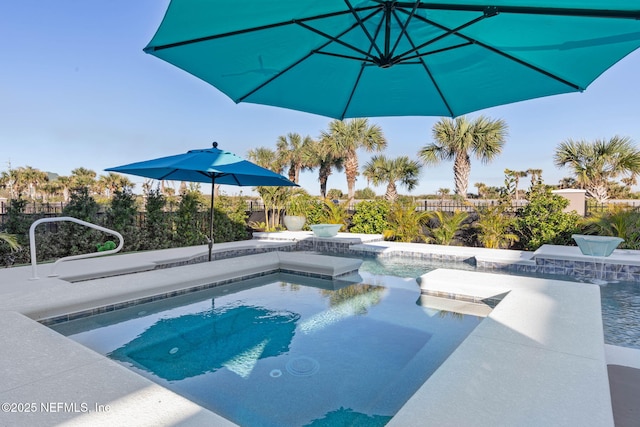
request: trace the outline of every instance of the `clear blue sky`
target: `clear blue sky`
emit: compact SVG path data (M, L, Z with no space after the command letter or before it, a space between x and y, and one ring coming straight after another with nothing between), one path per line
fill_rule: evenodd
M26 165L67 176L73 168L83 166L104 175L105 168L210 146L215 139L221 147L244 157L250 148L264 146L274 148L278 136L293 132L314 137L328 127L329 118L272 107L234 103L214 88L190 75L142 51L153 35L166 10L169 0L55 0L0 1L0 170L6 170L9 160L14 168ZM592 140L616 135L627 136L640 144L640 52L636 51L607 71L584 92L539 99L488 109L473 114L505 119L509 127L509 136L503 154L491 164L485 165L473 160L469 191L476 191L472 184L479 182L497 186L502 185L505 167L516 170L542 169L545 183L555 184L570 172L553 167L552 158L556 145L567 138ZM431 142L431 130L438 117L407 117L403 118L373 118L369 121L381 126L389 143L386 156L415 155L422 146ZM441 188L454 189L452 162L423 169L419 186L412 194L432 193ZM301 185L314 195L319 193L316 173L306 172L301 178ZM329 177L328 187L346 191L346 180L343 173ZM229 187L223 189L228 194L238 193L239 188ZM356 188L364 188L367 181L360 177ZM359 158L362 166L370 154L362 153ZM384 188L374 188L378 194L384 194ZM142 179L129 177L140 184Z

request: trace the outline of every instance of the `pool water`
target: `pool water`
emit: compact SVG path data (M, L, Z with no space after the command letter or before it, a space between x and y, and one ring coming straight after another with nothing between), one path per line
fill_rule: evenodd
M415 280L361 271L361 281L350 284L282 274L273 275L55 325L53 329L119 362L142 375L243 426L384 426L410 397L481 321L480 317L439 311L418 305L420 290Z
M619 282L621 283L610 283L600 288L601 296L604 335L605 337L605 343L638 349L640 349L640 283Z

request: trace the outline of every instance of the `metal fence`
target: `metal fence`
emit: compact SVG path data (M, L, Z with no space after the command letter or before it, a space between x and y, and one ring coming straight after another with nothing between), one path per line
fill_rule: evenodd
M498 206L499 200L471 199L464 201L448 199L425 199L416 201L418 211L434 211L453 212L457 211L472 212L477 208ZM585 205L586 216L592 215L617 209L636 210L640 211L640 199L626 199L624 200L611 200L604 203L597 203L592 200L586 200ZM61 202L53 203L30 203L26 205L24 213L39 218L57 216L61 215L66 204ZM247 200L247 215L264 211L264 205L261 200ZM9 203L5 201L0 201L0 230L3 229L8 217ZM527 200L513 200L509 212L515 212L528 204ZM145 220L145 211L140 211L136 218L138 225L143 224ZM357 206L363 200L358 200L347 207L352 212L356 210ZM102 205L99 214L104 214L106 207ZM166 213L171 216L171 211Z

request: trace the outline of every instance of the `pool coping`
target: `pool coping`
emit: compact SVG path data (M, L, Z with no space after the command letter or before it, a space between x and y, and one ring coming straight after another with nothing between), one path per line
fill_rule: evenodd
M1 359L0 374L10 379L0 390L0 397L7 402L77 402L80 396L97 404L117 403L117 411L82 413L63 412L29 414L31 425L49 425L52 419L81 424L90 419L93 425L111 425L125 418L130 426L134 419L144 424L159 417L164 421L175 419L179 425L202 425L203 421L220 425L234 425L227 420L131 372L119 365L61 336L31 319L47 317L52 311L12 307L6 302L24 295L24 288L36 289L36 294L26 299L28 303L47 307L55 296L49 287L54 283L64 282L57 292L77 292L85 282L73 284L57 278L46 278L34 283L24 268L0 270L0 323L5 347L0 350ZM454 412L474 419L472 425L496 425L496 414L521 413L527 417L527 424L535 424L537 415L547 421L555 414L554 420L567 420L548 408L570 408L567 399L605 425L613 425L600 317L598 326L591 325L589 331L579 330L594 341L592 353L582 354L520 343L502 342L505 351L492 353L481 345L497 338L473 334L434 375L393 419L391 425L423 425L428 417L440 424L461 425L449 422L451 414L433 407L424 396L439 381L452 393L437 400L443 408L455 408ZM480 366L490 362L492 366L516 349L524 357L541 358L546 361L571 357L593 366L592 372L577 377L592 378L591 387L595 384L600 403L582 408L585 394L595 394L584 387L589 381L575 383L580 387L572 388L555 380L557 366L548 366L544 373L528 379L533 384L554 385L553 399L547 399L538 409L528 396L526 404L512 396L506 396L506 400L498 399L494 388L524 389L523 379L514 373L491 377L469 389L464 384L482 373L478 368L478 354L482 354ZM498 314L509 311L518 294L544 296L553 289L572 290L572 297L562 296L563 306L585 293L584 289L598 289L589 285L542 279L517 278L517 283L533 281L536 292L513 288L513 277L488 273L462 272L451 270L437 270L422 277L422 283L441 283L431 290L485 298L483 292L498 290L480 284L478 278L489 277L510 293L482 324L494 322ZM165 266L178 259L188 264L208 250L204 246L174 250L131 254L138 259L130 264ZM78 270L84 264L89 271L98 263L111 263L114 270L123 268L122 256L63 265L61 270ZM519 330L508 325L522 321L524 315L516 309L512 316L502 319L503 334ZM267 247L271 250L294 250L290 243L251 241L257 247ZM184 271L184 267L152 271L142 274L163 278ZM92 279L108 287L123 280L142 275ZM241 270L262 267L230 258L219 262L229 266L235 262ZM8 422L23 423L25 414L9 414ZM599 292L587 306L597 305L597 318L600 314ZM53 363L52 355L66 354L64 360ZM546 314L551 318L561 312L558 307ZM252 244L244 241L235 247L246 249ZM469 289L459 289L460 283L476 285ZM132 292L124 291L124 299L132 299ZM441 274L449 275L447 280L435 280ZM202 266L188 267L189 275ZM224 250L234 251L234 244L229 243ZM123 388L104 386L123 383ZM97 305L105 302L98 294ZM568 338L576 331L564 331ZM522 406L515 406L508 399L516 401ZM359 243L349 238L348 245ZM508 366L504 360L496 366ZM455 372L467 372L462 378ZM6 287L6 280L11 280L11 286ZM165 402L172 402L170 410ZM541 322L530 322L533 327Z
M482 322L403 407L388 425L392 426L453 425L495 426L500 425L585 425L614 426L613 420L601 317L599 288L595 285L545 279L499 275L492 273L439 269L420 276L422 293L473 296L483 299L496 298L502 300Z

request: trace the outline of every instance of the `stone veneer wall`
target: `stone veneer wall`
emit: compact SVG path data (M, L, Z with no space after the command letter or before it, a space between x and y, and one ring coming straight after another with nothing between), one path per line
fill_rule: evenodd
M577 278L592 279L600 279L610 281L640 282L640 265L629 265L617 263L603 262L601 258L596 258L592 261L579 261L556 259L542 258L538 257L536 260L537 271L545 274L555 274L572 276Z

